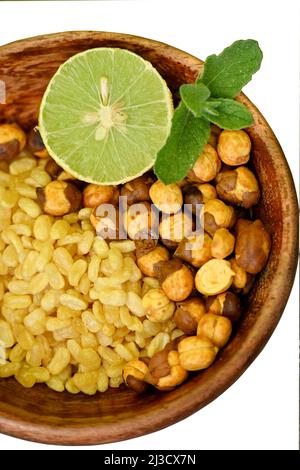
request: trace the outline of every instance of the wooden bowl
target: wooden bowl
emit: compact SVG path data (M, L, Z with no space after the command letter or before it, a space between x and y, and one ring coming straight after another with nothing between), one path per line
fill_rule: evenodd
M261 114L245 96L241 95L238 99L247 105L254 115L255 125L248 130L253 144L253 163L262 188L262 196L257 212L272 235L272 249L268 264L257 280L250 297L248 309L231 341L219 355L217 361L205 371L195 374L185 383L173 391L165 393L153 390L139 396L123 387L90 397L81 394L73 396L67 393L56 393L42 385L26 390L13 379L0 380L0 431L14 436L39 442L77 445L107 443L135 437L155 431L172 424L200 409L224 392L246 369L266 344L278 322L286 304L293 282L297 260L297 201L292 177L287 163L276 137ZM0 48L0 79L6 83L7 104L0 106L0 121L15 120L27 129L36 122L40 100L49 80L60 64L73 55L86 49L105 46L125 48L135 52L152 62L166 80L173 91L177 90L180 84L194 80L201 66L200 60L182 51L158 42L129 35L99 32L68 32L25 39Z

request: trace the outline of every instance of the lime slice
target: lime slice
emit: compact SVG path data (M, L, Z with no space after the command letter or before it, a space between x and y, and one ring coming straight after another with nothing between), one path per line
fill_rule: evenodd
M89 182L103 184L119 184L130 180L142 174L153 166L157 153L164 144L170 131L173 112L172 97L166 83L154 67L138 55L126 50L114 48L96 48L77 54L62 64L51 80L44 95L41 105L39 117L39 129L48 152L60 166L77 178Z

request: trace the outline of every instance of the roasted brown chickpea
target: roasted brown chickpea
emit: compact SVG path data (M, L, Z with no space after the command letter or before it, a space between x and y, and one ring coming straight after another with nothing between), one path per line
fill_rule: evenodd
M200 212L199 211L204 201L203 200L203 196L196 184L189 184L185 186L184 186L182 190L184 199L184 204L186 205L190 205L191 212L195 215Z
M256 274L264 268L267 262L271 247L271 239L263 224L260 220L252 221L243 219L239 219L237 223L236 230L237 234L236 239L236 248L235 246L236 260L237 264L248 273L252 274Z
M133 240L141 239L145 238L145 234L149 234L156 233L158 224L158 214L156 210L152 210L150 203L148 201L130 205L124 215L124 227L129 237Z
M119 200L119 191L116 186L108 185L104 185L88 184L85 188L83 192L83 206L86 207L94 208L102 204L108 204L117 205Z
M209 296L215 295L224 292L229 289L232 283L233 278L235 273L231 268L230 262L222 259L212 259L204 264L198 271L195 277L195 284L197 289L201 294Z
M230 291L226 291L226 292L219 294L216 296L208 297L206 300L206 308L209 313L213 313L216 315L222 315L225 317L229 318L230 321L235 322L239 320L241 315L241 310L240 301L239 297Z
M213 314L214 313L207 313L200 319L197 330L197 335L203 338L209 339L213 344L219 348L222 348L228 341L232 331L232 327L231 322L227 317Z
M9 172L9 166L11 161L10 160L6 160L2 159L2 161L0 156L0 171L3 171L7 173Z
M123 372L123 376L125 384L130 388L139 393L143 393L148 388L148 384L145 380L146 375L149 374L149 368L144 362L139 359L135 359L128 362L124 368Z
M189 236L193 229L193 222L192 218L189 214L185 212L179 211L178 213L170 215L163 214L161 221L159 225L159 234L164 244L169 241L173 243L173 246L175 246L185 238Z
M161 211L168 214L174 214L180 210L182 206L183 202L183 198L181 189L177 184L173 184L165 185L161 181L157 180L150 188L149 193L151 199L154 205Z
M247 273L247 282L243 289L238 289L233 286L233 290L236 292L241 294L242 295L246 295L249 293L253 286L255 280L255 276L253 274Z
M218 348L208 339L196 336L190 336L181 340L178 345L179 361L183 368L189 371L195 371L205 369L209 367L214 361L218 352Z
M235 258L230 259L231 267L231 268L235 273L235 275L233 280L232 287L236 289L242 289L246 286L248 279L247 275L248 276L246 271L238 265Z
M184 204L192 206L190 208L192 214L197 215L201 209L200 205L208 201L208 200L217 198L216 190L214 186L208 183L200 184L192 183L194 184L188 184L183 187Z
M45 213L55 216L61 216L78 210L81 204L81 192L73 184L61 181L53 181L48 183L45 188L37 188L36 192L38 201Z
M195 335L197 331L197 326L199 321L206 312L204 303L199 297L193 297L181 302L176 303L176 310L174 316L174 320L177 327L187 335Z
M62 173L63 169L56 163L54 159L50 158L47 163L45 167L45 171L53 178L51 179L57 179L58 176Z
M145 201L150 201L149 191L150 187L153 183L153 179L151 176L143 175L127 183L122 187L121 192L121 196L127 197L127 205L129 206L133 204Z
M191 271L188 267L183 264L181 260L177 258L172 259L156 265L155 269L158 273L158 277L161 283L161 286L163 290L168 297L170 299L177 302L182 301L188 298L192 291L194 287L194 279L193 275Z
M182 366L179 361L179 354L177 350L167 347L161 351L156 353L150 360L149 365L149 373L146 377L147 381L153 385L160 390L166 391L171 390L176 386L180 384L188 377L188 373Z
M140 239L136 241L135 240L136 252L136 257L139 258L145 255L146 255L156 248L158 241L157 239L153 238L152 238L149 233L144 239Z
M178 246L178 242L175 242L171 240L160 238L162 239L160 239L163 245L172 253L175 251Z
M49 154L45 146L40 134L39 129L35 128L30 131L28 138L28 148L33 155L39 158L48 158Z
M208 143L215 149L217 149L217 145L219 136L222 130L217 126L213 124L212 124L209 138Z
M200 233L198 234L194 234L180 242L174 254L174 256L179 258L197 268L199 268L213 257L211 250L212 240L210 236L206 233Z
M45 167L45 170L54 180L63 181L69 182L79 187L82 186L83 182L79 180L78 181L75 177L63 170L63 168L58 165L52 158L50 158L47 163Z
M235 237L230 233L228 229L224 228L219 228L214 234L211 246L211 253L214 258L222 259L226 258L233 252L235 243Z
M57 180L60 181L64 181L71 182L77 186L81 186L84 185L84 182L78 179L69 173L64 170L62 170L57 177Z
M242 166L233 170L225 171L219 173L216 187L219 198L227 202L239 205L246 208L250 208L258 202L260 196L260 192L257 180L255 176L247 167Z
M248 294L252 287L255 280L255 276L254 275L247 272L242 268L237 263L235 258L233 258L229 260L231 264L232 269L235 273L232 284L232 290L235 292L243 295Z
M0 124L0 161L10 162L25 148L26 142L26 135L22 129L17 124L13 123L11 124Z
M224 130L220 133L218 141L217 151L220 158L224 163L230 166L234 166L243 165L247 163L250 157L251 146L251 142L250 138L246 132L242 130Z
M98 236L104 239L111 240L117 240L122 238L122 222L119 215L119 209L112 206L108 209L107 205L101 205L94 208L90 216L90 221L95 229Z
M210 144L206 144L203 151L199 156L196 162L193 167L189 172L187 176L190 181L199 182L205 183L213 180L221 169L221 162L216 151Z
M156 288L158 289L151 289L142 297L142 302L147 318L153 322L164 322L168 320L172 317L175 310L175 304L168 297L162 289Z
M189 182L186 176L185 178L176 182L176 185L181 189L183 189L187 184L188 186Z
M208 201L207 201L201 211L200 217L203 221L204 226L204 230L212 236L214 235L216 231L220 228L230 228L234 225L235 221L235 213L233 208L227 205L222 201L218 199L213 199Z
M204 204L205 203L212 199L216 199L217 197L217 193L215 188L212 184L206 183L203 184L196 184L196 186L200 191L202 195Z
M156 277L155 265L168 260L169 258L169 254L168 250L164 247L157 245L157 241L152 239L146 240L136 240L136 248L137 264L140 269L144 275L151 277Z

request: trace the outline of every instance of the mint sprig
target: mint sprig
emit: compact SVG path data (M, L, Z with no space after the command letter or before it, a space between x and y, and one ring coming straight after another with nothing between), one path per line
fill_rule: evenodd
M173 116L171 132L164 147L160 151L155 164L155 172L161 181L167 184L177 181L185 177L190 168L194 165L195 161L203 149L208 140L210 132L210 123L204 118L196 118L191 111L181 102L175 111Z
M226 98L210 98L210 91L206 86L201 83L199 84L192 84L182 85L180 88L180 94L182 101L195 117L202 117L224 129L236 130L253 125L253 118L251 114L245 106L232 99Z
M234 100L230 99L223 98L215 99L216 105L211 110L204 108L203 113L203 117L220 127L220 128L228 130L238 130L247 127L251 126L253 123L253 119L252 115L248 109L242 104ZM207 104L213 104L214 100L210 100L212 101Z
M180 95L183 102L188 109L193 113L195 117L201 117L204 108L210 95L210 91L204 84L200 83L198 84L185 84L180 87Z
M261 67L262 53L257 42L253 40L240 40L235 42L218 55L211 55L206 59L202 72L194 84L185 84L180 87L181 102L174 113L170 134L165 144L158 154L154 168L155 174L163 183L168 184L181 180L193 166L203 149L209 138L211 122L224 129L237 130L253 125L253 117L247 108L233 99L251 79L253 74Z
M263 56L257 41L253 40L238 40L228 47L224 49L222 53L218 55L212 55L207 58L205 62L203 72L200 76L197 81L206 85L209 89L213 97L232 98L237 96L245 85L251 80L253 74L259 70Z

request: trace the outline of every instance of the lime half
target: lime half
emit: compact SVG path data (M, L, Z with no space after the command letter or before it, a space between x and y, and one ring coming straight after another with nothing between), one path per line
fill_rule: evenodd
M127 50L115 48L96 48L77 54L62 64L51 80L42 100L39 117L39 129L48 152L60 166L77 178L89 182L103 184L118 184L129 180L142 174L153 166L157 153L164 144L170 131L173 112L172 97L166 83L157 71L150 63L139 56Z

